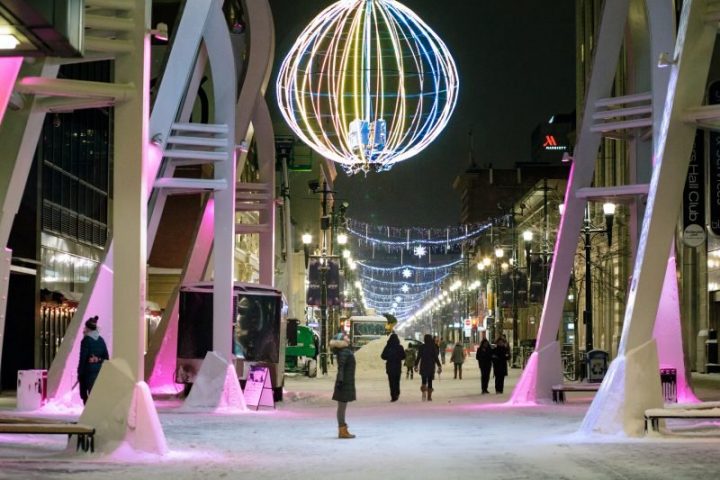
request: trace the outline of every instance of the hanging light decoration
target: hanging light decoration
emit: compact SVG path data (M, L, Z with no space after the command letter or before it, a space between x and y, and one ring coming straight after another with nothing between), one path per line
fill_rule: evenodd
M435 139L448 122L457 101L458 77L455 63L443 41L410 9L395 0L340 0L321 12L301 34L283 62L277 80L278 103L285 119L296 134L319 154L341 164L348 173L388 170L394 164L417 154Z

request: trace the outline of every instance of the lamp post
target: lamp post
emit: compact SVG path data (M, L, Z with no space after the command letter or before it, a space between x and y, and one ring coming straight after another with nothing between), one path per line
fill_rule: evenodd
M504 250L498 246L495 250L495 270L494 275L495 297L495 319L493 323L493 328L491 332L491 343L496 336L496 325L500 324L500 332L502 333L504 325L504 321L501 318L501 310L499 298L500 290L500 261L504 256Z
M591 238L592 234L607 234L608 246L612 247L612 230L616 205L608 202L603 205L603 210L605 217L605 227L601 228L593 227L591 222L589 205L586 208L583 231L584 237L585 263L585 310L583 314L585 326L585 348L586 353L593 349L592 289L591 248L592 247Z

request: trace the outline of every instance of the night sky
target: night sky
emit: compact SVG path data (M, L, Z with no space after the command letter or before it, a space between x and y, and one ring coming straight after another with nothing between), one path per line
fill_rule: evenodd
M482 166L492 163L494 167L509 168L516 162L530 161L530 136L535 126L555 113L571 113L575 104L575 21L573 0L404 0L446 43L456 62L460 81L459 101L448 125L435 142L417 156L397 164L388 172L348 177L340 167L336 187L338 197L350 202L349 216L363 221L386 225L409 226L437 226L456 225L459 221L460 209L459 194L452 189L452 181L468 167L469 149L468 133L472 128L476 163ZM279 65L298 35L315 15L333 2L329 0L270 0L276 27L276 60L267 100L271 101L278 134L290 133L275 106L274 84Z

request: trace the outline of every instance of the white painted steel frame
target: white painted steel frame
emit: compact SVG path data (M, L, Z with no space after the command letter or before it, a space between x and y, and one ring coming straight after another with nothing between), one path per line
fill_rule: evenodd
M551 398L552 385L562 383L559 345L556 339L562 317L563 308L574 260L579 235L583 222L586 200L575 195L578 189L590 187L594 175L596 157L602 136L600 132L593 131L593 106L602 99L610 97L628 12L629 0L606 0L603 4L602 15L593 60L592 74L586 94L586 108L583 117L565 195L565 208L559 226L535 351L532 355L513 394L512 401L516 403L534 402Z
M663 404L660 390L650 389L658 380L655 375L646 374L658 370L657 353L653 333L666 265L666 260L682 204L682 195L697 125L686 122L686 112L701 105L705 92L710 63L717 34L717 24L705 20L708 2L704 0L686 0L683 6L673 58L677 61L671 67L670 80L655 152L655 163L627 304L618 358L611 365L609 371L583 422L583 430L638 435L642 433L642 411Z

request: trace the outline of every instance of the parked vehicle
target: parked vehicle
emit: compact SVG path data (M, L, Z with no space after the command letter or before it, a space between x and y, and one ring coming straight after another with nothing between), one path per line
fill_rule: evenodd
M303 325L299 325L297 319L289 319L287 325L287 344L285 348L285 372L302 373L310 377L317 377L317 358L319 350L319 335L309 327Z
M234 287L235 293L234 299L235 315L232 332L228 332L228 341L232 343L232 351L236 368L241 385L244 385L251 366L256 365L268 366L270 372L275 399L281 401L284 381L285 347L285 320L282 316L282 292L271 287L257 284L236 283ZM213 350L213 283L203 282L182 286L180 290L176 382L188 385L192 384L208 351Z

